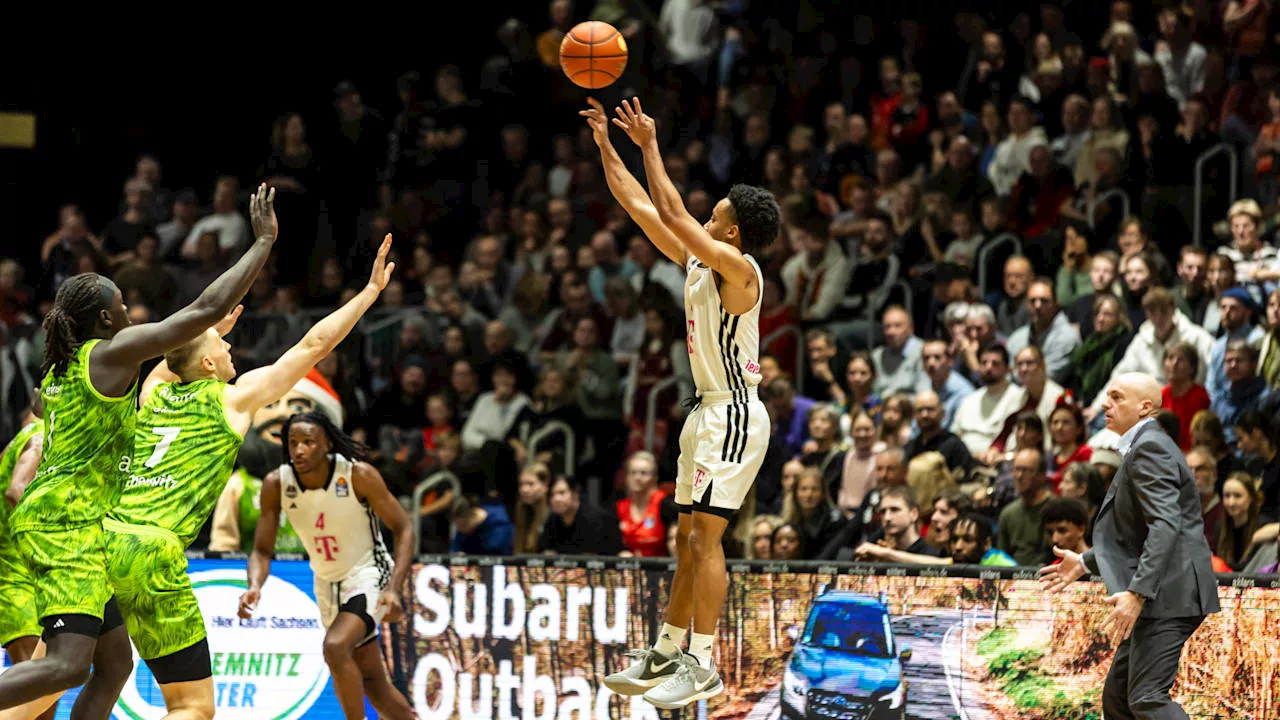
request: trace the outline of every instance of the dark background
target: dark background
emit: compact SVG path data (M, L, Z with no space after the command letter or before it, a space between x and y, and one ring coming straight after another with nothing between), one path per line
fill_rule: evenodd
M60 37L25 59L0 67L0 111L34 112L37 116L35 150L0 149L0 255L36 263L40 242L57 227L57 207L68 202L81 205L92 228L99 229L118 214L122 187L140 153L155 153L163 169L162 186L175 191L189 186L208 204L217 174L237 175L245 192L270 151L271 124L284 112L301 112L313 133L332 117L333 88L342 80L354 81L364 101L390 119L399 108L395 80L407 70L417 70L428 84L438 66L454 63L462 70L466 87L474 92L483 60L502 51L495 32L504 18L519 17L538 33L546 26L547 4L536 0L482 0L470 3L453 1L425 3L409 13L392 13L377 25L346 17L351 8L315 6L293 20L202 21L197 14L167 34L184 40L161 42L156 29L108 27L90 37ZM325 31L303 30L302 24L322 24ZM440 11L446 8L458 17L446 22ZM537 115L512 119L535 125Z

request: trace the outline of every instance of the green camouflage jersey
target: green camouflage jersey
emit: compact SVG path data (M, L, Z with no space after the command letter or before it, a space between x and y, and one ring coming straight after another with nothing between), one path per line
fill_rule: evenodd
M44 424L42 419L37 419L22 428L0 455L0 494L6 492L12 480L12 476L19 457L32 437L43 432ZM0 545L4 544L8 534L8 519L11 511L8 503L0 500Z
M180 382L157 384L138 412L133 455L118 505L107 515L110 519L124 523L162 528L175 534L185 548L194 540L230 477L243 438L227 421L224 408L225 383L216 379L203 379L187 383Z
M241 470L243 488L240 498L240 511L239 516L241 544L244 552L251 553L254 546L256 527L261 513L260 496L262 481ZM306 549L293 527L288 521L283 509L286 499L282 495L281 502L280 524L274 549L275 553L305 553Z
M80 345L64 374L56 376L52 368L42 382L41 393L45 420L43 453L36 476L28 487L21 502L10 517L10 527L13 532L66 529L100 521L117 500L133 448L138 382L123 396L114 399L104 396L92 386L89 376L89 357L98 340L94 339Z

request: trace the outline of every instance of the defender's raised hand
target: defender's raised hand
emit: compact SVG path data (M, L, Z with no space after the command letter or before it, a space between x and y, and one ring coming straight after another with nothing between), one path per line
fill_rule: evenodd
M602 105L595 98L588 98L589 108L579 111L579 115L585 118L593 133L593 138L598 146L602 148L610 144L608 123L606 114Z
M395 262L387 263L387 258L392 246L392 236L389 232L385 236L373 265L368 286L376 288L379 293L387 286L395 268Z
M236 324L244 309L244 305L238 305L213 327L220 337L225 337L229 334Z
M275 188L268 188L264 182L259 188L258 192L253 194L250 199L250 214L253 231L256 239L266 239L274 242L278 235L278 225L274 210L274 202Z
M621 105L615 109L618 116L613 119L613 123L622 129L635 144L642 147L647 143L656 141L656 124L653 118L643 112L638 98L634 98L630 101L623 100Z

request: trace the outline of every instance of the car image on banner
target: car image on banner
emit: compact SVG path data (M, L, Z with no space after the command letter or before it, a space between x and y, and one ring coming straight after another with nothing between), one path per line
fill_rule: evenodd
M215 569L188 572L205 620L213 668L217 718L252 720L294 720L305 717L325 689L330 676L321 652L325 633L310 583L311 573L302 574L307 583L304 590L296 585L299 573L270 577L263 588L260 603L251 621L235 616L239 598L248 585L243 569ZM161 720L167 713L161 692L146 664L137 657L135 649L135 670L122 692L114 716L134 720Z

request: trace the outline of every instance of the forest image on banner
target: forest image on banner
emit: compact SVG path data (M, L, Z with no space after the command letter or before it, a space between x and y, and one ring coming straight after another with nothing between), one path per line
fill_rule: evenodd
M1081 582L1059 595L1047 595L1029 571L742 564L731 566L729 593L717 634L715 660L728 690L707 703L706 716L715 720L767 720L794 717L858 720L865 718L1072 719L1101 719L1100 692L1113 652L1099 626L1109 610L1101 583ZM659 712L639 698L614 697L600 681L630 663L626 650L647 646L660 624L671 577L667 563L527 560L508 566L457 560L416 566L406 602L412 624L391 653L410 679L411 700L423 720L486 718L497 720L657 720ZM1280 592L1245 582L1219 588L1224 611L1207 619L1187 646L1173 694L1194 718L1280 718L1280 665L1275 658L1280 622Z

